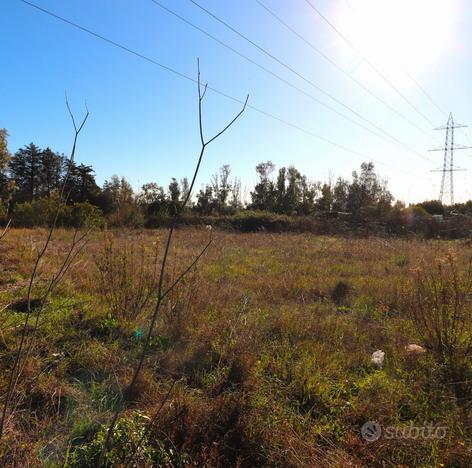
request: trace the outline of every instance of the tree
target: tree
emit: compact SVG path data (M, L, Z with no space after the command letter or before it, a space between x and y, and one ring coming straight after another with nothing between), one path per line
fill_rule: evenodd
M387 185L385 181L381 181L375 172L373 162L361 163L361 171L359 175L355 170L353 173L353 181L349 187L347 201L347 209L355 215L359 215L363 212L365 213L372 209L376 210L376 214L383 214L390 209L393 197L387 189Z
M95 172L92 167L92 166L81 164L76 167L76 172L79 184L79 196L78 201L83 202L90 201L88 202L93 202L96 198L100 190L95 180Z
M41 150L32 143L17 151L10 160L8 165L11 178L15 181L17 192L15 195L15 201L32 201L39 193L39 189L41 185L40 166Z
M87 165L82 164L76 165L75 162L67 160L65 164L63 177L67 177L65 188L68 203L84 202L88 201L92 203L99 204L100 202L100 189L96 183L94 175L94 171L92 167Z
M6 129L0 129L0 196L3 202L8 196L9 189L8 191L9 184L8 178L6 172L10 158L10 154L8 150L8 133Z
M219 177L220 184L219 188L218 197L219 206L220 210L224 210L226 208L228 199L232 188L230 183L229 178L231 171L230 166L226 164L220 168Z
M275 188L273 183L269 178L270 174L274 171L275 165L270 161L266 162L260 163L256 166L256 171L259 175L260 181L255 187L253 192L251 192L251 196L252 202L251 207L255 209L272 211L275 206Z
M175 178L172 178L168 188L172 210L174 213L177 208L179 204L181 195L181 191L179 183Z
M167 214L168 208L169 203L163 187L156 183L152 182L142 185L141 191L136 200L138 204L143 210L143 211L149 215L154 216L161 214Z
M197 195L197 201L196 208L197 212L201 215L210 215L212 212L214 207L213 196L213 189L212 185L207 185L201 189Z
M301 183L302 197L299 209L300 213L306 215L312 213L315 209L315 200L318 192L316 184L308 182L306 176L302 176Z
M109 181L105 181L101 195L99 198L100 203L99 207L108 215L110 224L117 226L142 226L144 221L143 215L135 199L133 190L130 183L123 177L120 178L114 174Z
M428 213L432 215L439 214L444 214L445 212L444 206L440 200L428 200L430 201L425 201L417 205L425 209Z
M53 152L50 148L47 148L41 152L39 158L39 176L40 186L39 191L40 195L50 198L52 193L60 188L63 167L64 163L64 158L61 156Z
M349 182L344 179L339 177L336 182L335 187L334 185L333 191L332 198L333 196L332 205L332 209L335 211L347 211L347 204L349 189Z
M321 186L320 192L321 196L320 197L317 201L317 208L322 211L331 211L333 204L333 193L330 185L329 185L325 183Z
M189 192L190 187L189 186L189 182L187 177L184 177L181 181L181 201L185 201L186 198ZM191 201L189 198L187 205L191 205Z
M276 194L275 199L276 203L275 210L280 213L286 212L286 169L287 168L283 167L279 169L275 189Z
M122 206L133 203L133 191L131 186L127 180L123 177L119 178L117 175L113 175L110 179L110 181L105 181L103 187L103 193L105 197L109 200L111 209L113 211L119 211Z
M3 174L7 167L8 162L10 158L10 154L8 150L8 133L6 129L1 129L0 127L0 173L2 173Z
M241 181L239 178L235 178L232 183L231 199L229 204L232 209L235 210L242 209L243 205L241 197Z
M141 205L146 206L150 205L154 203L162 201L165 196L163 187L160 186L156 183L152 182L143 185L139 194L137 198L137 202Z
M286 210L287 214L298 214L299 208L300 203L302 198L302 177L300 173L294 166L290 166L287 171L287 181L288 183L286 191Z

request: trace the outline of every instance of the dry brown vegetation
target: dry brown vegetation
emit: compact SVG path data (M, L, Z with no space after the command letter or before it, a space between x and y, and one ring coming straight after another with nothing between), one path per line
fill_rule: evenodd
M471 466L471 389L470 340L472 333L467 270L472 253L472 247L465 242L338 238L299 234L245 234L216 231L213 243L199 262L164 301L145 364L129 399L133 402L120 417L108 457L108 466L389 466ZM86 247L47 302L31 351L16 389L0 451L0 460L7 466L94 466L104 441L106 427L137 362L155 299L155 274L166 233L162 231L93 232ZM2 371L0 389L4 394L25 313L25 300L36 248L45 237L45 230L12 229L0 242L0 346ZM385 439L370 443L362 439L359 428L369 420L400 428L430 424L447 427L447 437L440 439ZM167 288L209 240L206 229L177 229L165 281ZM32 307L68 251L73 232L59 229L53 236L48 257L41 262L38 282L32 297ZM369 355L379 348L386 352L383 369L372 367ZM421 356L409 356L404 347L414 342L428 349Z

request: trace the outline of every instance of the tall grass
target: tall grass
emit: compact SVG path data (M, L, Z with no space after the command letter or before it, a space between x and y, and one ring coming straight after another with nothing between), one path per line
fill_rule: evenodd
M465 258L470 248L461 243L320 237L309 234L230 233L216 230L212 246L196 269L188 263L209 239L206 229L177 229L163 286L163 300L144 363L134 389L118 417L106 461L111 466L415 466L470 466L471 454L470 412L471 394L455 383L469 378L466 373L448 374L451 361L435 350L436 329L446 323L448 333L453 329L463 339L456 339L454 362L467 364L467 326L451 325L453 314L464 318L467 311L468 265ZM109 421L121 398L120 391L134 374L145 336L135 336L136 326L147 331L152 304L138 318L120 316L108 321L110 306L101 289L96 263L112 262L114 283L133 302L127 279L130 271L141 272L141 249L147 249L151 275L152 257L167 233L162 231L115 231L105 235L93 232L80 264L51 296L37 330L34 351L16 392L14 420L0 446L0 465L14 466L65 466L94 466L108 434ZM0 266L0 302L8 304L25 292L14 288L28 279L32 239L41 239L45 231L12 230L0 246L5 259ZM373 444L362 440L359 428L368 420L400 428L430 424L447 427L447 438L440 440L381 439ZM1 313L0 362L4 371L19 337L24 311L8 309ZM74 234L62 229L56 235L45 267L50 274L60 265ZM386 352L383 369L371 366L370 355L378 348ZM404 349L409 342L426 346L427 352L412 358ZM454 247L463 254L448 259L448 246ZM8 372L0 373L0 388L6 389ZM433 308L451 315L448 320L430 312ZM423 260L421 272L408 269Z

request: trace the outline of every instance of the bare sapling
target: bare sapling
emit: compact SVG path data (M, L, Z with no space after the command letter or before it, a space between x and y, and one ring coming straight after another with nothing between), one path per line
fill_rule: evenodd
M161 308L164 298L173 290L195 265L212 243L211 230L209 240L203 249L182 273L178 275L174 281L168 288L164 288L164 279L168 262L169 253L175 229L183 211L190 199L201 164L207 147L225 133L239 118L244 112L248 103L249 95L246 98L241 109L229 123L224 128L209 139L205 139L203 124L203 103L208 87L206 83L203 87L201 83L199 60L198 62L197 84L198 92L198 111L199 131L201 147L191 182L188 190L184 199L177 207L170 226L164 246L164 250L161 264L158 284L157 289L157 297L150 323L139 359L131 380L124 393L123 398L118 404L108 428L106 439L98 460L97 466L102 468L113 437L113 432L119 416L131 394L133 394L133 390L143 366L149 347L152 336Z
M14 361L9 375L6 393L4 397L2 413L0 423L0 439L3 435L7 424L8 410L17 384L24 369L24 366L32 348L34 337L38 327L41 314L50 295L60 282L71 266L78 255L85 247L90 229L80 234L77 227L65 257L55 273L50 277L46 288L35 308L32 307L32 294L38 278L41 263L45 259L52 241L62 207L67 203L68 197L66 190L72 164L67 164L68 169L63 180L44 243L41 248L37 251L31 274L28 282L27 295L27 308L20 336L19 344L15 354ZM82 122L77 125L66 96L66 106L74 128L74 134L72 148L69 159L70 163L74 163L78 138L89 116L88 108ZM34 311L34 323L30 331L30 321L33 317Z

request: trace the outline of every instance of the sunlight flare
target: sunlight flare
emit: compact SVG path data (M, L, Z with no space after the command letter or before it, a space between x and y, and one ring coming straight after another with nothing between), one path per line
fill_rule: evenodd
M366 79L372 80L376 75L361 58L366 57L377 65L382 72L401 85L406 86L410 83L404 71L405 68L411 75L416 76L431 67L438 66L446 54L454 50L456 26L456 22L459 12L459 0L444 1L438 0L352 0L348 3L344 0L338 2L333 17L341 32L350 40L357 50L357 54L345 41L339 38L339 51L344 61L350 62L352 70L356 70Z

